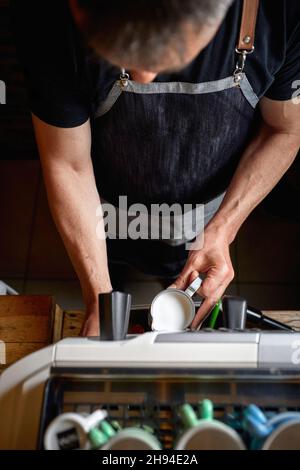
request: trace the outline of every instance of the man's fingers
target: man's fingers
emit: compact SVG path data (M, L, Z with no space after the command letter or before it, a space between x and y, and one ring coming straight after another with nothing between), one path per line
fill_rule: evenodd
M211 311L216 303L216 301L214 300L208 299L204 299L204 300L201 305L197 312L191 325L191 329L194 330L198 328L200 324L204 321L207 316Z
M176 280L176 281L172 283L173 284L168 287L173 288L181 289L183 290L187 284L190 276L190 271L186 265L183 270Z
M202 323L205 320L224 293L225 289L226 289L227 285L223 284L223 285L219 286L219 288L215 293L213 297L205 298L198 310L191 325L191 329L194 330L198 328Z
M214 296L217 291L219 290L222 285L228 285L232 280L234 276L233 268L225 264L220 267L215 267L211 269L208 273L201 286L200 292L203 297L208 298Z
M175 288L183 290L185 290L191 282L192 282L199 276L199 272L194 270L191 270L193 269L188 267L184 269L180 275L173 284L168 287L171 288Z

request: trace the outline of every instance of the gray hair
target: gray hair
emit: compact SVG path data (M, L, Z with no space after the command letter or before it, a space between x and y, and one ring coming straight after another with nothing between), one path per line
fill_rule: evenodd
M194 2L192 1L191 3L194 8L194 12L191 12L194 17L193 19L205 24L214 24L215 22L223 19L228 9L233 2L233 0L195 0Z
M188 23L196 31L200 31L203 26L218 24L225 16L228 9L234 0L107 0L78 0L79 5L85 10L88 18L87 27L85 32L88 40L94 49L105 50L115 57L119 58L124 56L146 68L158 62L171 42L176 49L178 54L182 54L184 46L182 25Z

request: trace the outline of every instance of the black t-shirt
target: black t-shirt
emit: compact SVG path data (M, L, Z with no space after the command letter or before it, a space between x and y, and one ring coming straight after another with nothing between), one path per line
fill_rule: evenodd
M67 0L13 0L13 12L18 52L24 67L29 93L31 111L48 124L60 127L73 127L83 124L93 113L96 107L106 96L113 83L119 76L120 70L100 58L96 59L85 46L71 16ZM274 100L290 100L294 91L293 82L300 79L300 0L261 0L256 31L255 52L248 57L246 65L246 73L252 87L259 98L265 96ZM215 37L193 62L179 72L157 75L155 82L178 81L197 83L218 80L232 75L235 67L236 59L235 48L239 32L242 6L242 0L235 0Z

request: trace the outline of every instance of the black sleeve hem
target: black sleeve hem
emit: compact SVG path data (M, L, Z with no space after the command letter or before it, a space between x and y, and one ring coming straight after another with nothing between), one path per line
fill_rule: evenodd
M293 98L291 93L287 94L282 94L278 95L266 92L263 96L270 99L270 100L279 101L291 101L292 99Z
M88 115L84 117L76 119L71 119L59 118L56 116L49 116L49 114L47 114L37 106L32 106L31 104L30 109L31 113L38 117L41 120L47 124L57 127L62 128L73 128L78 127L82 125L87 122L90 116Z

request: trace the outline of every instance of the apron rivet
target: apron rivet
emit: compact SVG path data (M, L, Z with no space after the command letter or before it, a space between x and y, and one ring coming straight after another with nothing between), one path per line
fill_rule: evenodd
M127 87L128 85L128 80L124 79L121 79L120 82L121 82L121 86L123 87Z
M250 36L246 36L243 38L243 42L246 44L249 44L251 41L251 37Z
M127 73L126 72L124 68L122 68L121 71L120 78L120 82L122 87L127 87L128 83L128 82L130 78L129 74Z
M243 73L237 73L234 75L234 79L235 83L239 84L241 81L243 77Z

